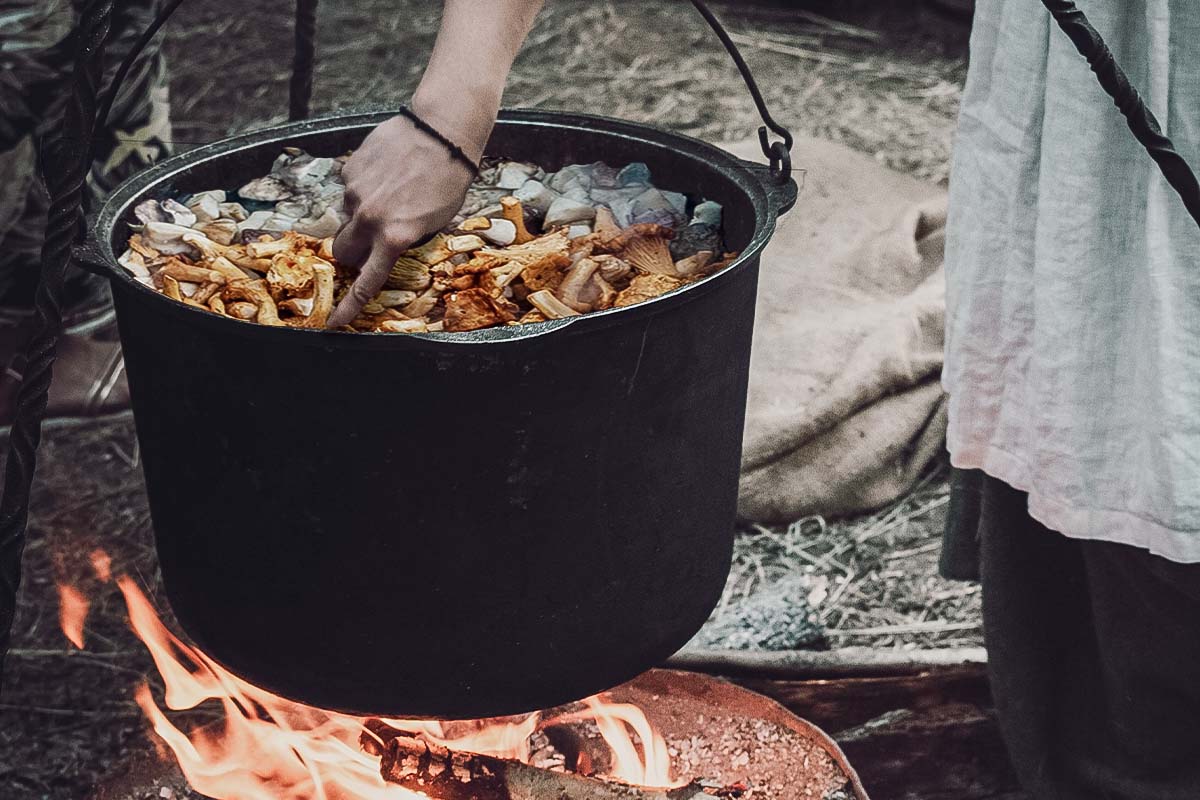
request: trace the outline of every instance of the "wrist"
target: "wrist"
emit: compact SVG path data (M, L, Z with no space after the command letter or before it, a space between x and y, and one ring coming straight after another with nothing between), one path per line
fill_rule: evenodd
M477 163L481 159L496 118L499 108L502 89L486 87L443 86L425 79L414 93L411 104L413 111L426 122L463 149L470 158Z

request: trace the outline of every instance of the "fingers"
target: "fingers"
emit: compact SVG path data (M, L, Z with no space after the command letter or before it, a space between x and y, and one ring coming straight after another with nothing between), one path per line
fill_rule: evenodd
M391 247L376 244L347 294L329 318L328 327L335 328L350 324L358 315L366 304L376 297L386 281L399 253L404 249L396 250Z
M362 263L372 247L372 232L367 226L363 224L360 218L352 215L350 219L335 236L333 247L334 258L341 264L353 267Z

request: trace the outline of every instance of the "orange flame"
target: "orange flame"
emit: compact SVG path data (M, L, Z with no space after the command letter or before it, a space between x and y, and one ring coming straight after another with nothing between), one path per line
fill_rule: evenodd
M68 640L78 649L84 649L84 626L90 607L90 602L74 587L67 584L59 583L58 588L60 601L59 606L59 620L61 629Z
M556 717L555 724L585 721L593 721L612 754L608 776L626 783L649 788L672 788L680 786L681 782L672 779L670 754L665 740L653 727L641 708L633 705L612 703L599 695L583 701L588 710ZM642 745L640 752L630 734L630 729L636 734Z
M103 582L107 582L111 581L111 559L109 555L102 550L96 548L90 555L91 564L97 577Z
M205 703L218 703L224 712L219 721L185 732L159 707L147 683L139 686L134 696L159 738L174 755L186 779L198 793L220 800L424 800L424 796L382 781L379 760L360 749L360 740L366 719L322 711L280 698L233 675L168 630L141 589L126 575L115 580L124 597L132 629L149 650L165 686L163 702L172 711L191 710ZM385 720L388 724L454 750L526 761L530 759L530 738L542 725L594 721L612 752L610 776L629 783L659 788L680 785L670 780L670 759L664 739L654 731L641 709L591 697L584 710L547 719L541 713L514 718L468 722ZM630 732L640 740L640 751Z
M594 697L585 701L591 711L604 739L613 752L613 776L627 783L656 788L669 788L675 785L670 776L670 758L667 744L662 736L654 730L641 708L627 704L611 704ZM625 727L634 730L642 744L642 753L638 752Z

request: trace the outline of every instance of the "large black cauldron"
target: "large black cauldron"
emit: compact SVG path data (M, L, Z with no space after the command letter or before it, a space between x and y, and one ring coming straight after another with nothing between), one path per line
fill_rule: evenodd
M360 713L454 718L507 714L548 707L611 687L660 662L693 636L718 600L729 569L759 256L797 188L708 144L641 125L587 116L518 111L503 114L488 150L556 169L570 162L648 162L659 185L724 203L728 243L745 254L723 273L646 304L563 321L461 334L379 335L269 328L222 318L170 301L135 282L117 264L135 204L148 197L234 184L265 173L284 145L333 156L352 148L387 115L344 117L289 125L229 139L165 161L117 190L100 214L88 257L113 283L163 578L172 608L183 627L211 657L257 685L312 705Z

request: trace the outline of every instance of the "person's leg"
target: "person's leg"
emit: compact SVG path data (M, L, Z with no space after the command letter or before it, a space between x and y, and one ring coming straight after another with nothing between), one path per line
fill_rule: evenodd
M1082 747L1078 737L1087 735L1089 718L1103 718L1103 710L1078 701L1091 693L1097 678L1095 641L1091 631L1086 572L1078 544L1044 527L1028 516L1026 495L985 474L979 483L980 507L979 535L984 625L993 693L1002 732L1021 783L1038 800L1099 800L1103 795L1090 794L1074 786L1068 776L1073 753Z
M950 495L939 563L939 572L941 576L951 580L979 582L980 578L980 544L979 540L981 508L985 475L981 470L952 468L950 476Z
M6 53L0 64L9 75L0 87L0 105L21 110L20 119L14 117L13 129L0 143L0 304L10 308L29 307L36 282L47 209L47 196L36 174L37 141L50 133L62 115L70 85L70 48L67 41L77 12L67 0L50 0L41 7L26 0L15 0L19 11L0 24L0 49ZM96 160L89 181L89 206L98 202L119 183L168 153L171 132L165 64L156 42L142 51L119 91L107 124L97 134ZM160 9L163 0L116 0L105 60L105 74L111 76ZM93 294L99 285L77 270L71 270L68 304L83 293L77 286L90 284Z
M13 17L37 26L34 31L0 28L0 37L6 47L19 39L26 44L15 83L26 77L24 87L0 87L23 93L19 105L28 111L25 127L30 130L0 157L0 281L0 430L12 422L14 397L24 369L20 354L29 333L34 289L37 282L48 199L36 172L36 139L49 133L60 117L69 89L69 51L63 31L71 30L72 3L54 0L39 7L39 13ZM129 401L106 282L75 267L69 268L64 297L64 330L46 415L51 420L69 420L126 411ZM108 124L97 133L96 160L89 178L88 204L94 206L120 182L143 169L168 152L170 137L166 72L156 44L141 53L118 93ZM111 75L160 8L163 0L117 0L106 55L106 75Z
M0 306L28 306L32 296L32 286L36 279L35 267L39 256L47 206L36 173L36 158L34 141L31 136L24 136L0 155Z
M172 132L170 114L168 77L165 62L156 39L141 53L117 94L108 123L98 134L97 158L89 181L96 199L100 200L121 182L143 170L170 153ZM163 0L117 0L114 10L113 25L106 53L106 73L110 75L131 50L140 34L149 26L163 5Z
M1132 546L1088 541L1081 547L1086 566L1096 638L1099 646L1103 701L1108 714L1104 724L1105 750L1096 763L1080 762L1083 779L1110 792L1110 797L1133 800L1177 800L1200 797L1200 565L1174 563Z
M37 173L37 140L50 126L48 121L61 112L63 75L69 63L66 44L76 15L68 0L0 0L0 117L4 118L0 128L0 305L10 308L30 305L45 221L46 203Z
M1022 784L1038 800L1193 800L1200 797L1200 736L1195 733L1200 715L1200 565L1177 565L1133 547L1102 542L1071 540L1031 519L1027 510L1027 495L984 475L981 487L980 537L985 629L993 691L1001 728Z

